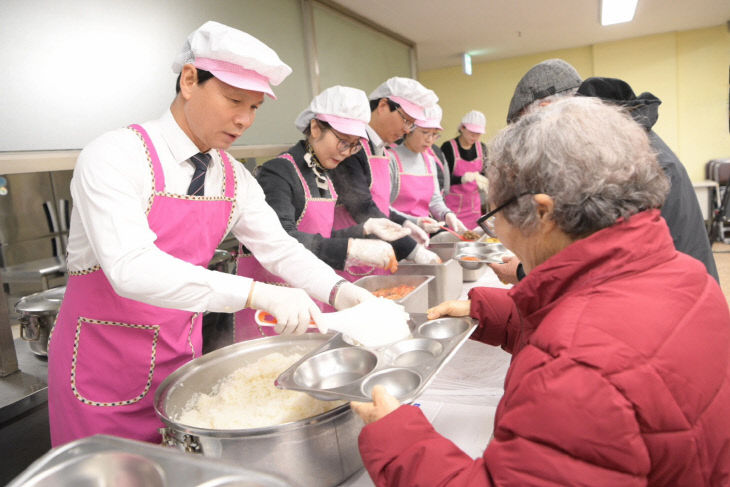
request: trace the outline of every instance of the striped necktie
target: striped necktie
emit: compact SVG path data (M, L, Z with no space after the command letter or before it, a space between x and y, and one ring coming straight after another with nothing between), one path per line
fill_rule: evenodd
M195 168L193 176L189 186L187 194L195 196L203 196L205 190L203 190L206 172L211 159L211 155L206 153L198 153L190 158L189 161L193 164Z

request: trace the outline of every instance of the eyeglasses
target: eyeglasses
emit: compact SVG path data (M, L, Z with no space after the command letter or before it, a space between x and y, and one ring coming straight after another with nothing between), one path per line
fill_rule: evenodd
M351 155L357 153L362 147L361 143L359 139L351 143L339 135L334 129L330 128L330 130L337 139L338 141L337 148L340 153Z
M520 197L530 194L534 194L531 192L524 192L509 199L504 203L480 217L477 221L478 225L483 229L488 236L492 237L496 237L495 228L495 216L499 211L512 204L518 201Z
M438 140L440 138L440 134L434 131L431 131L419 128L417 128L413 131L416 131L420 133L422 137L426 139L430 139L434 141Z
M396 110L400 116L403 122L404 126L405 129L409 132L414 129L415 125L415 121L409 120L403 112L401 108L399 106Z

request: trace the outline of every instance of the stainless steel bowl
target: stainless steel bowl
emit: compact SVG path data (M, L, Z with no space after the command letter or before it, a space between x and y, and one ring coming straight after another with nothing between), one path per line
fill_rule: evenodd
M299 421L268 427L237 430L217 430L193 427L179 423L173 420L196 392L209 393L217 382L237 369L271 353L307 353L327 342L332 336L313 333L298 336L285 335L268 337L235 344L216 350L190 362L176 371L163 381L155 395L155 410L165 426L162 431L164 444L191 453L197 453L248 468L281 475L289 479L296 485L321 487L338 485L362 467L357 444L357 438L364 423L352 411L347 403L327 412Z

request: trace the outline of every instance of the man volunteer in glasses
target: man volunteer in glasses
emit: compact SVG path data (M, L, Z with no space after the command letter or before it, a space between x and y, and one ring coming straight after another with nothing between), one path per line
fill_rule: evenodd
M390 160L386 150L386 145L394 143L414 128L416 119L425 119L424 109L436 103L438 99L434 92L425 88L417 81L409 78L393 77L382 84L369 95L371 118L366 130L368 138L363 144L363 150L345 159L332 173L335 189L338 193L338 204L335 214L335 230L366 222L370 218L389 218L411 230L413 236L420 240L420 245L414 238L406 237L391 242L398 260L407 258L421 264L440 263L439 257L422 246L428 243L428 234L416 225L390 209L391 184L390 175ZM351 269L349 280L357 280L363 272L357 269ZM376 273L384 271L374 270L367 272Z
M174 101L160 119L112 131L91 142L80 154L70 188L74 201L68 245L69 282L48 349L48 394L52 445L56 446L94 434L106 434L159 443L161 423L153 408L154 391L169 374L202 352L202 315L204 311L232 312L247 307L263 309L275 315L283 332L301 332L322 313L306 292L339 308L351 306L372 295L338 277L335 272L285 232L252 175L224 151L251 125L266 95L275 98L270 85L279 85L292 71L269 47L248 34L216 22L207 22L189 36L172 67L179 74ZM268 270L289 280L292 289L206 269L217 246L230 230Z

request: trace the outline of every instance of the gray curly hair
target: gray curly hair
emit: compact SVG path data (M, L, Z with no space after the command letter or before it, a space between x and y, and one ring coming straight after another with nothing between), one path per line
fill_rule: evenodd
M524 193L549 195L555 200L553 218L562 231L574 238L582 238L614 224L619 217L627 218L645 209L661 207L669 188L669 182L656 160L644 129L618 108L606 104L595 98L570 97L553 100L546 106L533 108L516 122L503 129L490 144L488 175L490 182L490 202L495 206ZM519 197L517 202L504 208L503 218L526 234L532 233L539 222L533 198Z

